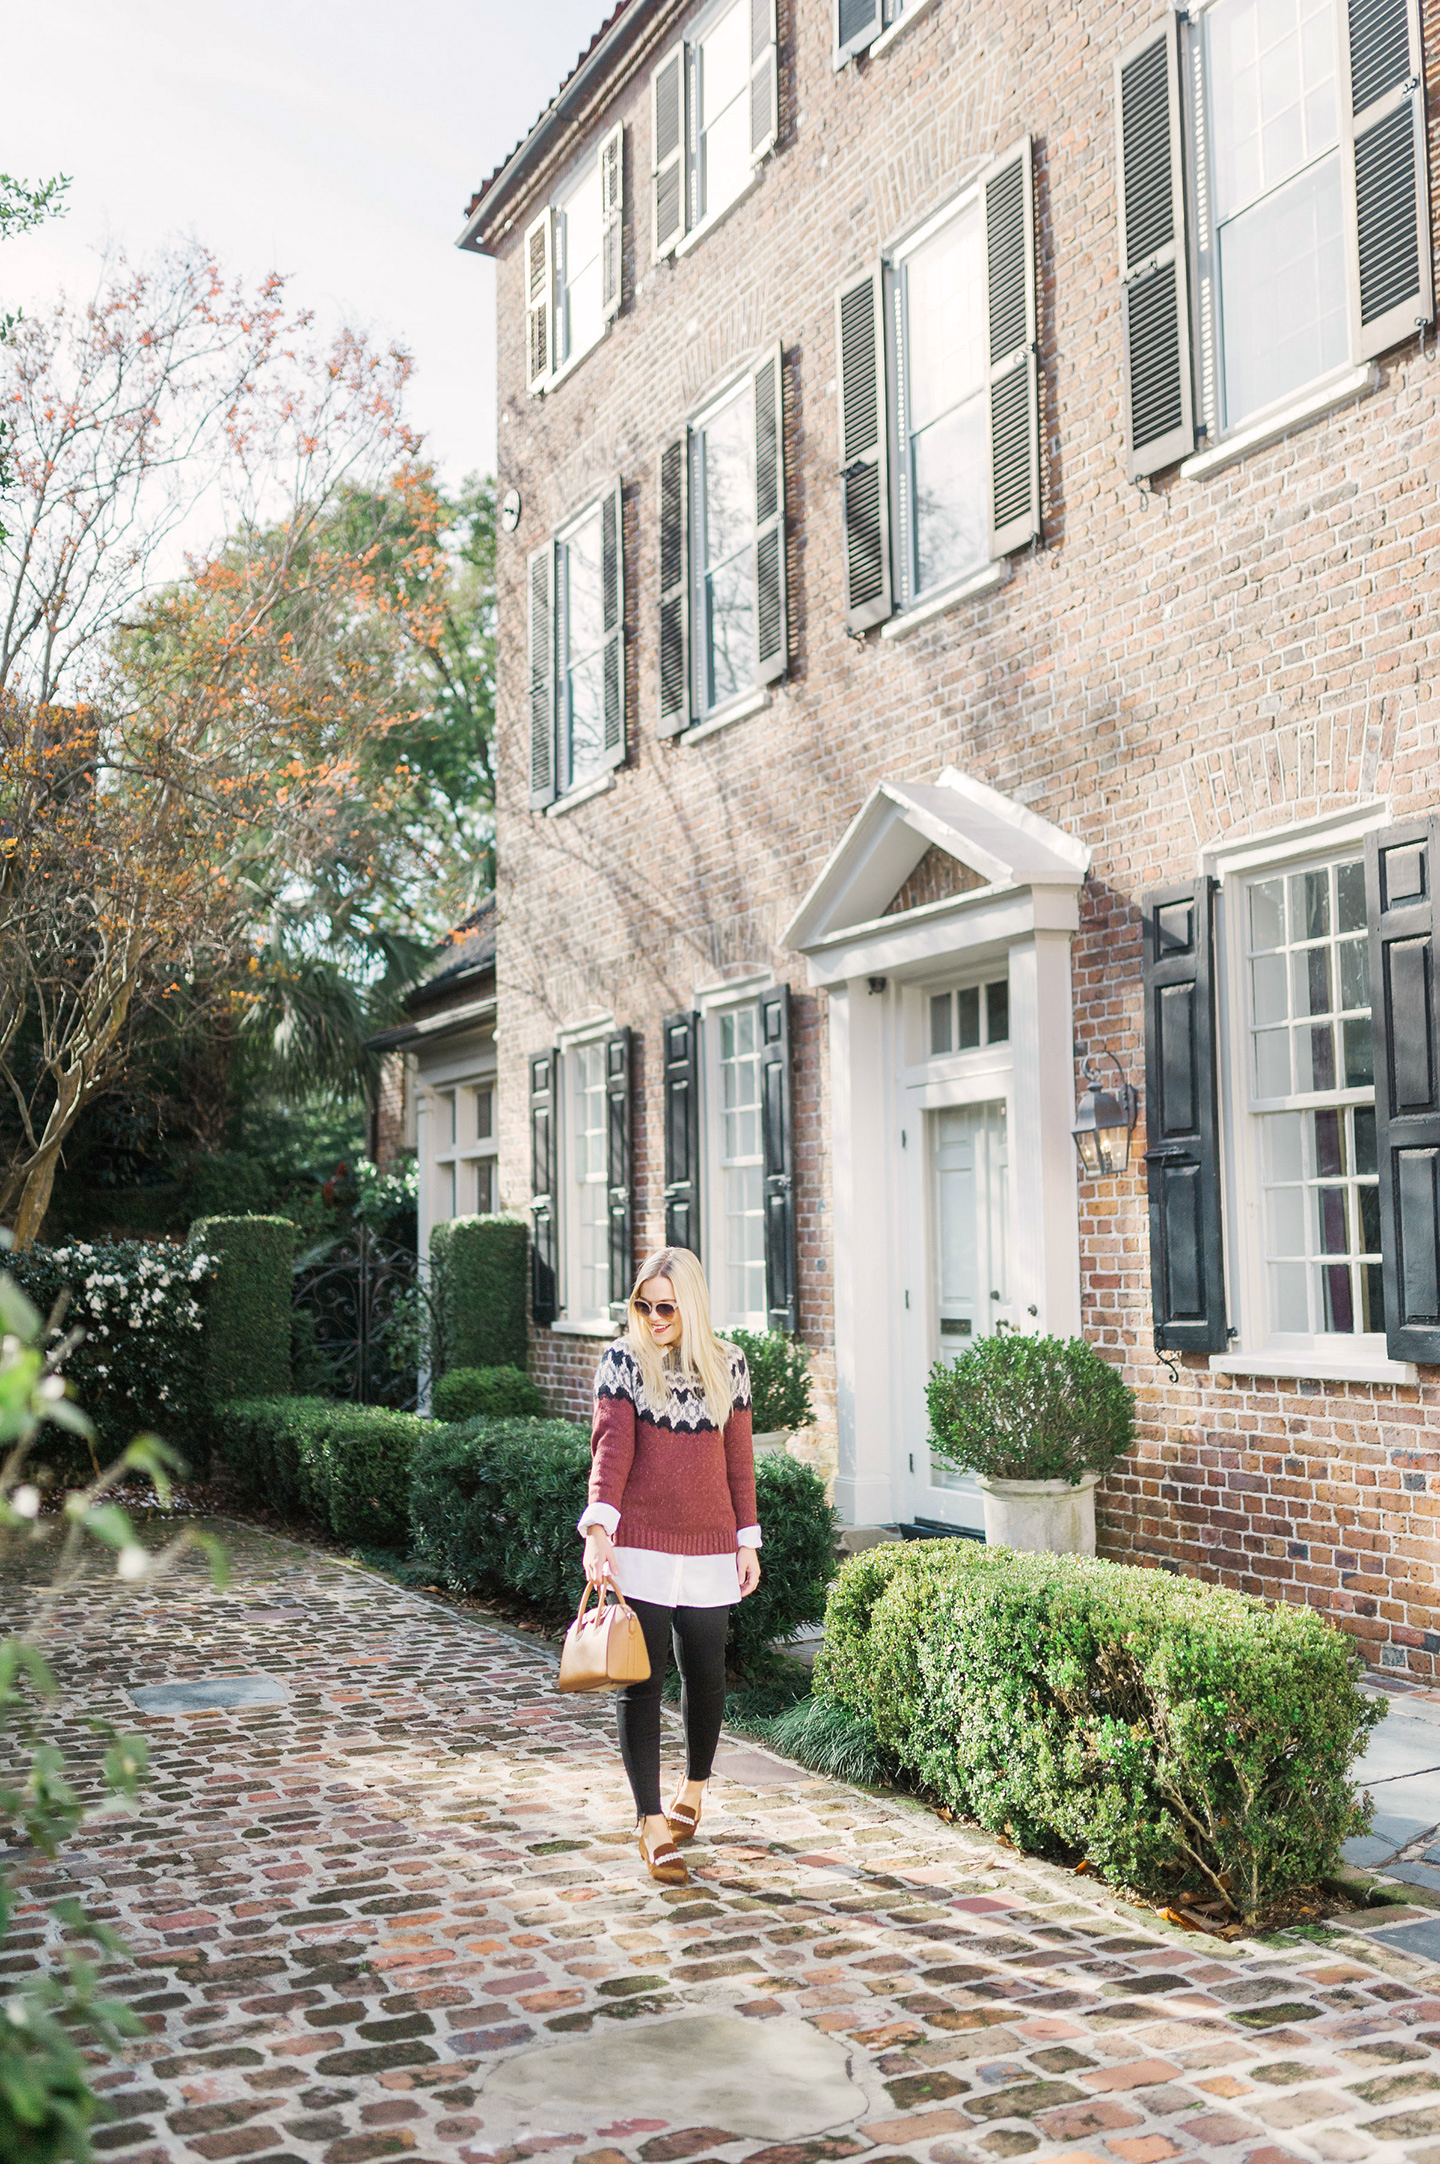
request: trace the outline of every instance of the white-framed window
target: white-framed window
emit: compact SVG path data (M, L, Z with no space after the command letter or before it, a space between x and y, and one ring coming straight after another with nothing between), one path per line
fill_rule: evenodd
M889 43L886 32L897 32L907 19L916 17L932 4L932 0L834 0L834 59L837 67L880 42Z
M693 606L696 717L701 718L753 687L756 681L755 428L753 390L748 376L691 429L691 501L695 586Z
M557 785L560 794L600 773L606 766L606 659L614 628L607 629L604 506L596 502L558 535L556 546L557 730ZM615 577L613 563L609 568L611 584Z
M762 1121L762 1049L759 1005L748 1004L714 1014L708 1025L715 1040L713 1110L711 1139L714 1171L711 1216L717 1253L712 1256L712 1298L719 1327L767 1328L764 1177Z
M564 1173L568 1204L561 1212L567 1235L565 1315L574 1322L607 1317L610 1303L606 1055L606 1039L597 1037L568 1047L562 1063L566 1103L566 1141Z
M1193 0L1185 12L1168 11L1118 56L1119 200L1129 472L1138 478L1161 471L1203 443L1217 449L1229 435L1263 442L1267 417L1315 413L1366 386L1358 367L1413 336L1433 315L1419 0Z
M548 391L600 340L621 302L624 128L615 125L563 183L556 197L525 230L522 254L527 333L527 385L532 396Z
M495 1117L495 1086L492 1079L477 1079L431 1088L428 1115L430 1222L475 1214L491 1214L498 1209L498 1146Z
M778 94L775 0L722 0L701 16L688 38L669 49L651 77L651 201L653 250L657 260L690 243L741 195L777 138Z
M895 356L897 581L901 606L975 573L989 558L986 336L988 323L982 207L977 193L896 257L891 284Z
M932 994L928 998L928 1047L931 1058L1008 1042L1010 1031L1010 995L1008 975Z
M1232 876L1225 889L1226 953L1232 987L1225 1095L1238 1194L1236 1260L1238 1318L1244 1351L1312 1352L1347 1344L1363 1357L1384 1358L1385 1344L1368 933L1363 853L1356 842L1341 851Z

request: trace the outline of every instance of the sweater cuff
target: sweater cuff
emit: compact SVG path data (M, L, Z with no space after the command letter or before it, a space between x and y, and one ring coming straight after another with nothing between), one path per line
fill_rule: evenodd
M612 1539L620 1519L620 1512L613 1506L600 1502L591 1502L577 1522L577 1531L583 1535L592 1525L599 1525Z
M757 1524L737 1530L736 1539L737 1549L743 1547L759 1550L763 1543L761 1529Z

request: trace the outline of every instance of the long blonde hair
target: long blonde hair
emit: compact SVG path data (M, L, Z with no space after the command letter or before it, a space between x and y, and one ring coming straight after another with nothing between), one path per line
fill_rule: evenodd
M733 1406L728 1347L715 1335L710 1318L710 1300L704 1268L696 1255L688 1249L667 1246L647 1256L639 1268L628 1303L625 1341L637 1360L649 1395L662 1403L677 1373L698 1385L714 1425L722 1430ZM670 1280L683 1329L678 1346L658 1347L634 1305L643 1285L659 1276Z

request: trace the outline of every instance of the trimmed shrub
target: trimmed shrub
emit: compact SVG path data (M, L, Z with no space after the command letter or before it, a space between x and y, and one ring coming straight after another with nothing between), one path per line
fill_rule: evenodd
M751 1380L753 1429L758 1433L789 1431L815 1422L807 1351L801 1340L777 1331L759 1333L742 1330L727 1331L726 1338L744 1352Z
M288 1394L291 1388L291 1325L292 1265L297 1228L285 1217L242 1216L201 1218L191 1227L191 1249L203 1248L216 1258L216 1272L207 1302L204 1382L208 1405L217 1408L233 1400Z
M1260 1600L1164 1574L1078 1557L989 1551L963 1541L880 1546L848 1561L831 1592L814 1691L859 1720L910 1782L1026 1849L1086 1858L1116 1882L1166 1897L1188 1890L1224 1895L1247 1921L1337 1869L1341 1843L1367 1826L1371 1805L1354 1803L1348 1772L1385 1709L1358 1692L1359 1654L1339 1631L1306 1607Z
M97 1449L107 1459L125 1448L140 1431L153 1430L178 1447L190 1449L204 1421L207 1306L215 1267L212 1254L202 1249L188 1251L170 1242L94 1241L53 1248L31 1246L7 1258L7 1270L45 1319L63 1293L69 1295L61 1326L62 1335L78 1325L86 1334L64 1363L67 1382L96 1428ZM95 1469L88 1447L78 1438L57 1431L46 1435L41 1455L62 1477L92 1477Z
M456 1423L478 1417L537 1416L545 1413L543 1398L538 1386L514 1366L455 1368L438 1379L432 1393L432 1410L437 1421Z
M1084 1340L1009 1333L983 1338L952 1365L936 1362L926 1384L933 1450L956 1467L996 1479L1065 1479L1074 1485L1085 1472L1107 1473L1134 1441L1134 1397L1121 1375Z
M445 1220L432 1228L430 1250L433 1314L432 1369L439 1376L455 1369L509 1366L524 1370L527 1359L528 1228L523 1220L497 1215L478 1215Z
M386 1408L309 1398L272 1397L232 1403L222 1408L218 1424L223 1457L255 1499L310 1512L343 1541L385 1548L405 1546L412 1458L421 1439L434 1431L420 1416Z
M455 1590L499 1593L528 1602L556 1621L573 1609L583 1588L582 1544L574 1528L585 1507L590 1466L589 1431L573 1423L536 1419L491 1419L428 1429L414 1456L410 1502L414 1554ZM731 1614L729 1663L740 1674L763 1665L771 1641L785 1638L823 1616L826 1584L833 1570L833 1515L814 1471L778 1454L757 1464L758 1507L765 1540L761 1586Z

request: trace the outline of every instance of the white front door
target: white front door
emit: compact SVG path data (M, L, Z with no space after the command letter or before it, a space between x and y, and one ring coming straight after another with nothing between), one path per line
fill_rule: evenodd
M1013 1324L1008 1262L1009 1162L1006 1103L1003 1098L933 1111L927 1115L932 1249L930 1277L930 1359L951 1363L979 1338ZM913 1517L978 1526L983 1522L981 1499L972 1479L927 1452L917 1455L911 1499Z

